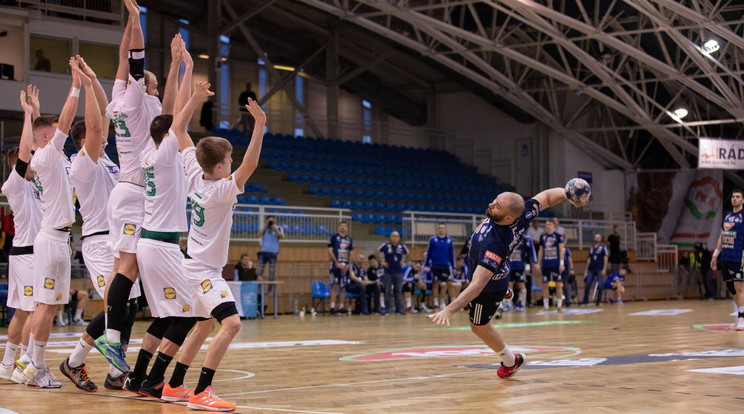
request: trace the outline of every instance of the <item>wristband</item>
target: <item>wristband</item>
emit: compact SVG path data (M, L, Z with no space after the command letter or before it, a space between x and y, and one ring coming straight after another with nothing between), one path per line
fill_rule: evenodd
M718 257L721 251L719 249L715 249L713 253L713 257L716 258Z
M80 91L80 89L74 87L71 89L70 96L75 97L79 97Z
M559 263L560 266L564 266L565 265L564 260L560 260Z
M525 269L528 273L531 269L531 266L528 264L526 264Z

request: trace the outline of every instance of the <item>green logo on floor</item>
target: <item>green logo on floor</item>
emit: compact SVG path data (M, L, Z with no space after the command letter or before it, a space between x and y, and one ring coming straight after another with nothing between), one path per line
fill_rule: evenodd
M536 327L537 326L563 325L578 324L588 323L592 323L594 321L572 321L574 320L561 321L555 320L557 321L544 321L536 322L516 323L512 323L494 324L493 326L500 329L511 328ZM470 326L459 326L457 327L451 327L429 328L424 329L426 330L471 330Z

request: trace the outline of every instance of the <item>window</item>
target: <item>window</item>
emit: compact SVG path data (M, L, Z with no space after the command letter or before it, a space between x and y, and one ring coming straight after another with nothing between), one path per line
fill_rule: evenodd
M114 79L116 72L116 63L118 62L117 47L112 45L105 45L80 41L78 44L78 52L86 61L91 68L95 68L96 75L102 79Z
M371 136L369 135L365 135L361 138L363 138L363 143L366 144L371 144Z
M147 8L143 6L140 6L140 11L141 9L140 16L140 24L142 29L143 37L145 41L145 45L146 44L147 36L147 32L146 30L147 26L146 24L147 20L146 18Z
M258 59L259 69L258 77L259 79L259 89L257 97L260 99L263 95L264 97L268 91L268 73L265 67L265 62L260 58ZM266 102L262 106L264 112L266 109Z
M220 36L221 42L220 48L221 56L220 62L221 66L220 73L220 89L219 93L220 119L221 119L220 126L222 128L229 128L229 121L224 120L229 118L230 114L231 105L229 104L230 100L230 86L229 65L226 58L228 58L230 53L229 39L225 36ZM226 38L227 43L223 42Z
M189 37L189 31L188 27L184 27L179 27L179 33L182 37L185 44L186 50L188 51L190 46ZM185 71L185 63L181 63L180 67L179 76L179 83L182 78ZM179 19L179 22L184 25L187 26L189 25L189 21L184 19Z
M295 97L298 102L304 106L304 79L300 75L296 75L295 80ZM299 110L295 110L295 123L296 127L295 134L297 136L303 136L304 116ZM301 131L298 135L297 131Z
M304 129L302 128L295 128L294 133L295 136L297 137L304 136Z
M362 137L363 143L371 143L372 123L372 106L370 102L366 100L362 100L362 107L363 114L362 118L363 122L363 135Z
M69 72L68 60L72 54L70 39L55 38L35 35L30 35L30 57L29 68L34 71L65 74ZM115 58L112 62L116 62Z

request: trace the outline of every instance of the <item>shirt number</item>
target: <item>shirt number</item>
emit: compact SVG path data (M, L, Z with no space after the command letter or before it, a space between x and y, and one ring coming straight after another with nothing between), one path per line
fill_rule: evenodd
M114 122L116 136L122 138L126 138L131 137L130 131L128 129L125 123L125 121L121 120L113 120L113 124Z
M197 202L193 201L192 204L192 223L197 227L202 227L205 222L204 212L204 208L200 206Z

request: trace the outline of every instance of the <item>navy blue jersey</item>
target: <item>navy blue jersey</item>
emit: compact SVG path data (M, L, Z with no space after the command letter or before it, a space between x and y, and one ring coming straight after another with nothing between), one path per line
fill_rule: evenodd
M541 266L544 268L558 268L560 264L559 249L559 244L563 242L563 238L559 233L555 232L552 234L545 233L541 235L539 245L542 249L543 254Z
M418 274L414 269L413 265L407 265L402 268L401 273L403 277L403 281L406 282L414 283L416 279L416 275Z
M509 257L509 263L512 270L521 271L525 271L527 263L528 264L537 262L537 253L536 255L534 244L530 236L524 236L518 247L514 249L514 250Z
M408 248L404 245L400 243L394 245L390 242L382 244L378 249L383 255L383 259L388 266L386 270L391 274L401 273L401 264L404 256L408 256L409 252Z
M340 263L345 265L349 263L350 259L350 253L353 248L352 239L348 236L342 236L339 234L334 234L330 239L328 246L333 249L333 253L336 258ZM330 266L332 270L335 266L334 261L331 261Z
M455 268L454 245L452 240L449 236L441 237L434 235L430 239L427 251L426 262L426 266L430 268Z
M721 228L722 228L721 239L722 243L721 254L721 261L727 262L740 263L742 260L742 251L744 248L744 210L737 213L729 212L723 217Z
M624 284L625 280L625 276L620 275L620 271L615 271L609 276L607 278L604 284L604 288L607 289L612 289L612 286L613 282L618 281Z
M589 259L588 270L597 272L601 272L604 268L605 262L605 258L609 256L607 249L605 245L600 243L598 246L590 245L588 256Z
M510 267L508 258L521 241L530 223L540 213L540 205L536 200L530 199L525 202L525 208L523 214L511 225L497 225L487 218L479 226L471 237L468 268L469 280L473 280L473 275L478 266L482 266L492 272L493 276L482 292L492 292L505 291L508 287Z
M379 268L374 268L370 266L367 270L367 274L368 280L373 281L381 280L383 278L385 269L381 266L377 267Z
M453 280L457 282L462 282L469 281L470 279L470 273L468 269L468 265L464 264L461 268L455 267L453 274Z
M366 272L366 270L362 267L356 264L357 263L352 263L350 267L350 270L354 272L354 274L357 278L361 280L364 276Z

